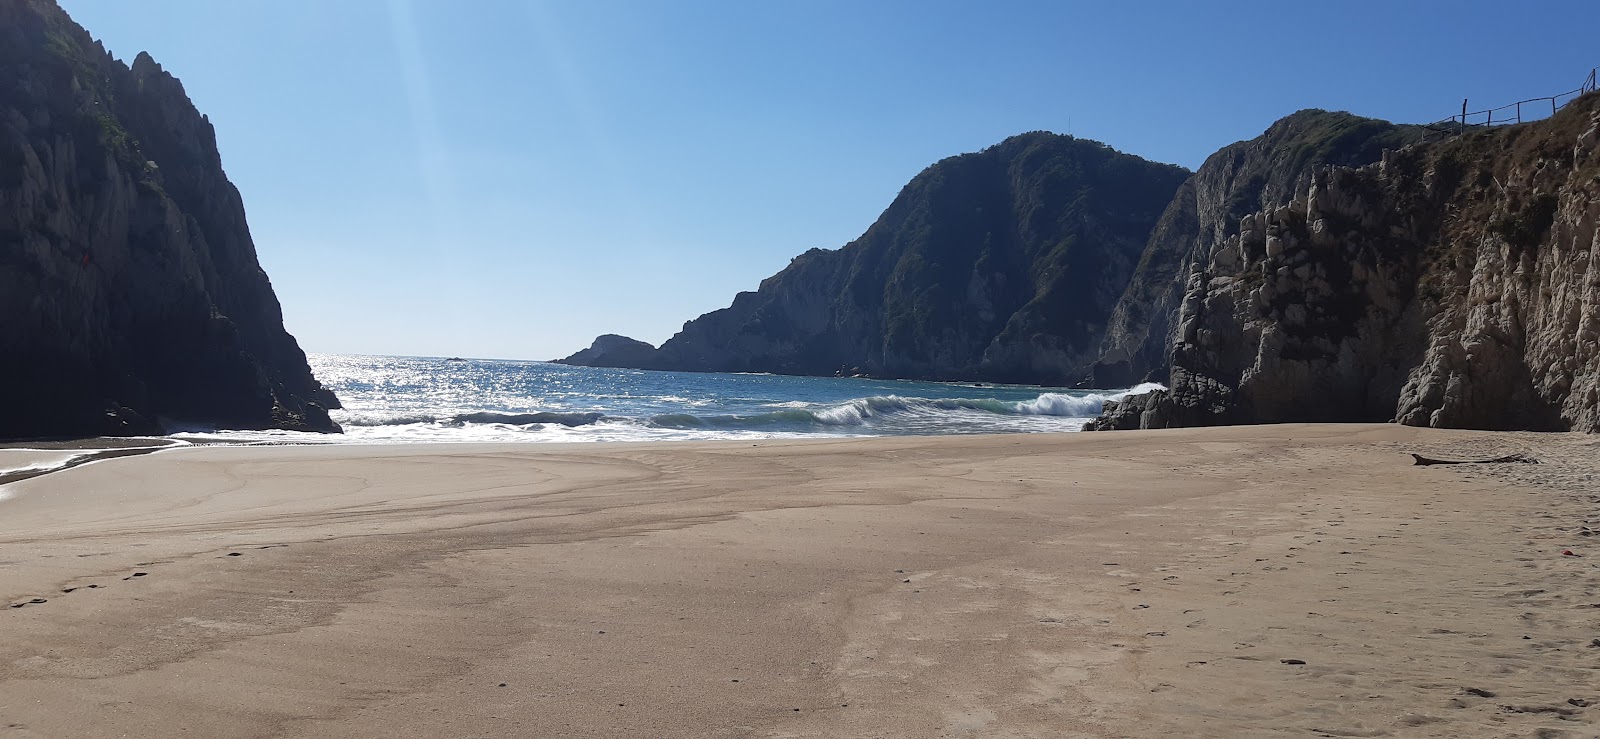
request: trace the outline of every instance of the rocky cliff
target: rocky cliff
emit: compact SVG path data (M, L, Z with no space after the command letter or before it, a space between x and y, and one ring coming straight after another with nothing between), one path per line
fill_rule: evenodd
M1543 122L1489 130L1388 152L1372 166L1318 168L1303 194L1242 217L1237 228L1195 254L1173 322L1177 327L1171 353L1171 389L1109 405L1095 427L1111 429L1293 421L1389 421L1440 427L1600 431L1600 150L1600 96L1590 94Z
M843 373L918 379L968 379L1056 384L1074 380L1097 355L1107 317L1123 290L1158 218L1189 172L1116 152L1098 143L1042 132L1017 136L981 152L944 159L915 177L864 235L839 250L809 250L753 292L740 293L730 306L695 319L648 357L638 357L638 345L611 352L599 345L561 361L576 364L702 371L752 371L812 375Z
M338 430L326 413L338 401L312 377L304 354L282 325L280 306L256 257L239 195L221 168L212 125L191 104L179 82L143 53L129 67L116 60L54 4L45 0L0 0L0 358L0 437L155 434L175 423L253 429Z
M1328 165L1362 165L1378 161L1382 151L1421 141L1423 128L1402 126L1340 112L1303 110L1277 121L1259 137L1230 145L1211 155L1179 191L1163 213L1127 287L1113 311L1098 356L1081 384L1097 387L1127 387L1142 381L1165 381L1177 313L1191 265L1198 255L1210 254L1219 242L1238 232L1240 220L1249 212L1286 202L1307 187L1311 170Z

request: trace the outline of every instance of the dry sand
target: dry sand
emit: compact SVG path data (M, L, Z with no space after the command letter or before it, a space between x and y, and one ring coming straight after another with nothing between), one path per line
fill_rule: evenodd
M194 448L109 460L10 484L0 506L0 598L0 655L0 737L647 737L1596 736L1600 693L1600 540L1581 528L1600 529L1600 439L1580 436L1429 431L1391 426L1276 426L1151 432L742 443ZM1529 451L1546 464L1413 467L1406 451L1465 457Z

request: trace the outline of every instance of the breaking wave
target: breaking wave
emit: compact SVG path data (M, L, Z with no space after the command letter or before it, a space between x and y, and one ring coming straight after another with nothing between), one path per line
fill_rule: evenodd
M1088 418L1098 415L1106 402L1161 388L1159 384L1147 383L1126 391L1106 394L1043 393L1032 399L1019 401L984 399L903 397L896 395L863 397L832 405L812 405L790 402L776 404L771 411L747 414L696 415L691 413L665 413L642 418L610 416L597 412L497 412L485 411L439 415L421 413L399 414L349 414L340 420L345 426L362 427L425 425L456 428L471 424L518 426L555 425L572 428L600 423L640 425L664 429L687 430L703 429L796 431L836 429L843 430L894 422L911 423L926 427L979 420L984 416Z
M1145 383L1126 391L1108 394L1092 393L1077 395L1058 393L1044 393L1031 400L1009 401L990 399L934 399L894 396L873 396L824 407L798 407L790 402L781 410L757 414L700 416L680 413L658 415L649 418L651 425L676 429L716 428L745 429L815 427L856 427L872 425L878 420L899 417L950 417L953 422L957 416L969 418L974 414L990 414L1002 416L1050 416L1070 418L1089 418L1099 414L1107 401L1119 400L1127 396L1165 388L1157 383Z
M461 426L467 424L500 424L513 425L556 424L569 427L583 426L595 423L604 418L604 414L596 412L542 412L520 413L494 412L473 412L460 414L439 416L430 414L349 414L340 421L342 425L362 427L426 424L436 424L446 426Z
M987 383L942 383L908 380L615 370L507 360L448 361L440 358L312 355L315 372L344 403L330 414L346 433L330 437L289 432L236 432L239 438L323 443L656 441L1054 432L1078 431L1110 401L1160 387L1152 383L1125 390L1079 390ZM11 467L45 461L13 457ZM209 431L207 438L234 433Z

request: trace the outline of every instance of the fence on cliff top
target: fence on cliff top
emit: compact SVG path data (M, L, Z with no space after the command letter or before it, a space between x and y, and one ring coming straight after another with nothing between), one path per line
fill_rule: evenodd
M1433 131L1447 135L1458 135L1472 129L1483 129L1543 119L1553 115L1561 108L1582 95L1596 91L1598 67L1590 70L1587 77L1579 88L1550 96L1534 98L1475 112L1468 112L1468 101L1464 99L1461 113L1426 126Z

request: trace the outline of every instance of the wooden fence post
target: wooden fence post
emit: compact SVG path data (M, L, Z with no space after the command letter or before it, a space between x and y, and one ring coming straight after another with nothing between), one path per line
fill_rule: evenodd
M1551 115L1555 116L1562 106L1560 102L1562 96L1574 93L1564 93L1560 95L1515 102L1515 123L1520 124L1524 122L1521 110L1522 102L1535 102L1539 99L1549 99L1551 104ZM1591 69L1582 86L1576 92L1577 96L1596 92L1600 87L1600 66ZM1457 122L1457 135L1463 134L1468 124L1468 113L1469 99L1463 98L1461 112L1458 117L1453 117ZM1493 114L1496 109L1482 111L1486 116L1484 125L1486 129L1494 127ZM1511 119L1505 119L1503 125L1512 123ZM1513 106L1501 106L1501 110ZM1430 124L1431 127L1438 124Z

